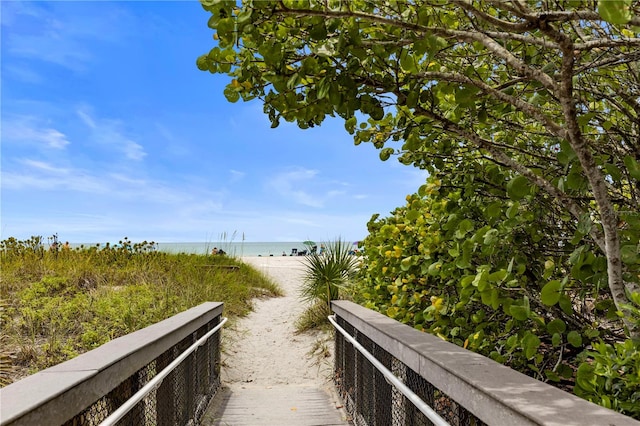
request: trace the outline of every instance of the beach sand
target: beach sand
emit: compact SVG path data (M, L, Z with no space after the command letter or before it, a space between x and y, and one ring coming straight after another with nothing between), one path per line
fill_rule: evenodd
M295 322L305 308L298 296L301 281L303 257L275 256L273 257L246 257L241 260L269 277L281 287L286 296L282 297L254 300L254 310L247 316L241 319L225 331L222 379L225 384L251 383L255 385L302 384L325 385L331 378L331 358L320 360L311 354L315 343L319 341L332 345L325 334L316 332L295 334Z
M305 395L322 399L338 419L345 419L346 415L341 408L342 404L334 389L332 380L333 368L333 342L326 333L316 332L296 334L295 323L306 307L299 299L304 257L275 256L271 257L246 257L241 260L252 266L276 282L286 295L275 298L255 299L253 312L223 330L222 370L222 399L225 405L234 405L241 397L251 401L251 407L233 410L250 411L252 416L265 416L246 424L278 424L279 420L269 417L278 411L275 407L282 403L283 411L292 412L303 410ZM223 408L210 407L207 417L220 419ZM330 356L321 356L322 350L316 350L319 344L325 348ZM232 421L214 424L236 424ZM262 413L261 408L266 408L267 412Z

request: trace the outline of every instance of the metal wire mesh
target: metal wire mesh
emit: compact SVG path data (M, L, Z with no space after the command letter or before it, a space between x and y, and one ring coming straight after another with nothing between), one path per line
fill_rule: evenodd
M209 402L220 386L220 332L218 331L178 366L153 390L116 423L120 426L144 426L149 425L166 426L198 424ZM213 321L197 330L169 349L125 380L108 393L64 424L64 426L97 426L118 408L201 337L214 328L220 321L220 317L216 317Z
M381 373L340 333L336 331L335 354L335 384L353 423L358 426L431 426L432 422L407 398L387 381ZM438 389L421 376L356 329L342 318L337 317L338 325L357 340L360 344L445 420L455 426L485 426L482 422L460 404Z

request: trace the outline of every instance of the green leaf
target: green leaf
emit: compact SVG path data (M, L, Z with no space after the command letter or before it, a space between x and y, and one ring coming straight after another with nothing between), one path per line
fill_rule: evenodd
M502 204L498 202L495 202L490 204L485 208L484 213L485 217L488 219L497 219L501 216L502 212Z
M540 299L542 303L548 306L552 306L559 302L560 296L561 286L561 282L557 280L554 280L547 283L542 289L540 295Z
M459 223L456 231L454 235L456 239L460 239L462 238L469 232L473 229L473 223L472 221L468 219L464 219Z
M208 59L208 55L202 55L197 58L196 63L197 68L202 71L207 71L209 68Z
M484 123L487 121L488 117L488 116L487 112L485 108L483 108L479 110L477 116L480 123Z
M550 334L554 334L559 333L561 334L565 332L566 328L566 324L560 319L554 319L547 324L547 330Z
M588 329L583 332L583 333L585 336L591 339L593 339L599 336L600 334L599 330L595 329Z
M382 120L384 116L384 109L381 105L376 105L372 107L370 112L369 113L370 117L375 120Z
M631 0L598 0L598 12L603 19L612 24L625 24L630 21L631 15L629 8L631 4Z
M408 271L411 267L413 263L413 258L410 256L405 258L400 262L401 270L404 271Z
M353 134L355 131L355 127L357 123L357 120L355 116L352 117L345 121L345 129L350 133L348 134Z
M506 214L507 218L512 219L516 217L519 211L520 204L517 202L514 203L514 204L507 209Z
M632 157L628 155L624 157L624 163L630 175L635 179L636 179L640 180L640 164Z
M490 306L496 310L499 306L499 294L497 288L489 288L481 293L481 299L483 304Z
M614 181L618 182L622 178L622 174L619 168L613 164L608 163L604 165L604 168Z
M587 180L582 174L578 172L572 171L566 178L566 188L573 190L579 190L587 185Z
M406 214L407 221L408 220L412 222L416 220L417 218L421 216L421 214L419 210L411 209L409 209Z
M524 307L522 306L516 305L512 305L510 308L510 313L515 319L522 320L526 320L529 316L530 311Z
M582 345L582 337L578 332L574 331L570 331L567 336L567 341L573 346L577 348L581 347Z
M638 251L638 245L623 245L620 250L621 254L621 260L626 264L635 264L640 262L640 254Z
M224 95L229 102L234 103L238 101L240 97L240 95L238 91L234 88L230 86L227 86L224 90Z
M571 301L571 299L566 295L561 295L560 299L559 300L559 305L563 312L568 315L573 315L573 307Z
M470 275L463 277L460 281L460 283L463 288L469 286L474 281L475 277L476 276Z
M566 379L570 379L572 378L574 374L574 369L569 366L565 364L560 364L557 369L557 373L562 377Z
M507 192L510 198L514 200L519 200L529 194L530 188L528 179L523 176L517 176L510 181L507 185Z
M495 229L490 229L490 230L486 232L483 238L483 244L487 246L488 246L492 245L498 241L498 231Z
M317 100L318 99L320 100L325 98L329 92L331 85L329 82L328 83L325 77L318 82Z
M561 380L558 374L551 370L545 370L545 372L544 372L548 380L552 381L553 382L560 382Z
M499 283L503 281L507 277L508 273L505 269L501 269L492 273L488 276L490 281Z
M583 235L588 235L591 230L593 224L589 214L584 214L580 219L577 226L577 231Z
M239 26L241 26L246 23L249 22L253 11L251 8L244 9L244 10L238 14L237 21L236 21Z
M528 332L524 337L522 341L522 345L525 353L525 357L528 359L532 359L535 355L541 343L540 339L535 334Z
M415 59L408 49L403 49L400 55L400 66L404 71L412 73L417 71L416 65L415 63Z
M392 148L385 148L380 151L379 156L382 161L387 161L394 152L394 149Z
M586 392L591 393L595 392L595 368L587 363L583 363L577 368L576 379L576 385Z

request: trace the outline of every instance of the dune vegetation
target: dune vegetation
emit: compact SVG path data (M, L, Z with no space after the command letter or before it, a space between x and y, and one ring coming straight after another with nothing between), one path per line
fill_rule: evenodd
M133 243L126 238L114 246L108 244L72 249L61 246L47 247L40 236L23 241L12 238L0 241L1 276L0 296L0 383L4 386L27 375L64 361L95 348L108 341L152 324L207 301L220 301L225 303L225 315L231 317L244 315L250 310L252 297L264 295L276 296L282 294L277 285L249 266L231 257L165 253L156 251L154 242Z

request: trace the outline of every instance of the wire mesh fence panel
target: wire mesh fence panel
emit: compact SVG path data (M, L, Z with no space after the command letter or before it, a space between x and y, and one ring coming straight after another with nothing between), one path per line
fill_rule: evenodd
M336 333L336 346L340 348L340 352L336 351L336 358L335 363L336 369L334 375L336 386L348 413L353 414L355 411L355 364L354 362L356 349L339 333ZM339 325L345 329L348 334L355 335L355 328L341 318L338 318Z
M120 426L174 426L198 423L211 399L220 385L219 369L220 355L220 332L216 332L201 346L189 355L153 389L130 409L116 424ZM63 426L90 426L99 425L141 389L160 372L175 360L200 338L215 327L220 320L219 318L202 327L186 337L145 366L126 379L107 394L96 401L82 412L66 422Z
M434 425L425 414L408 398L398 389L390 384L381 372L339 332L336 332L335 369L335 384L355 425L360 426L429 426ZM384 366L426 404L449 424L455 426L485 426L482 422L466 409L402 362L391 355L384 349L338 316L337 323Z
M157 426L171 426L177 424L177 418L176 401L177 393L175 392L177 381L177 374L174 369L162 382L156 392L157 416ZM158 358L158 368L161 370L167 367L177 356L177 350L174 346Z

